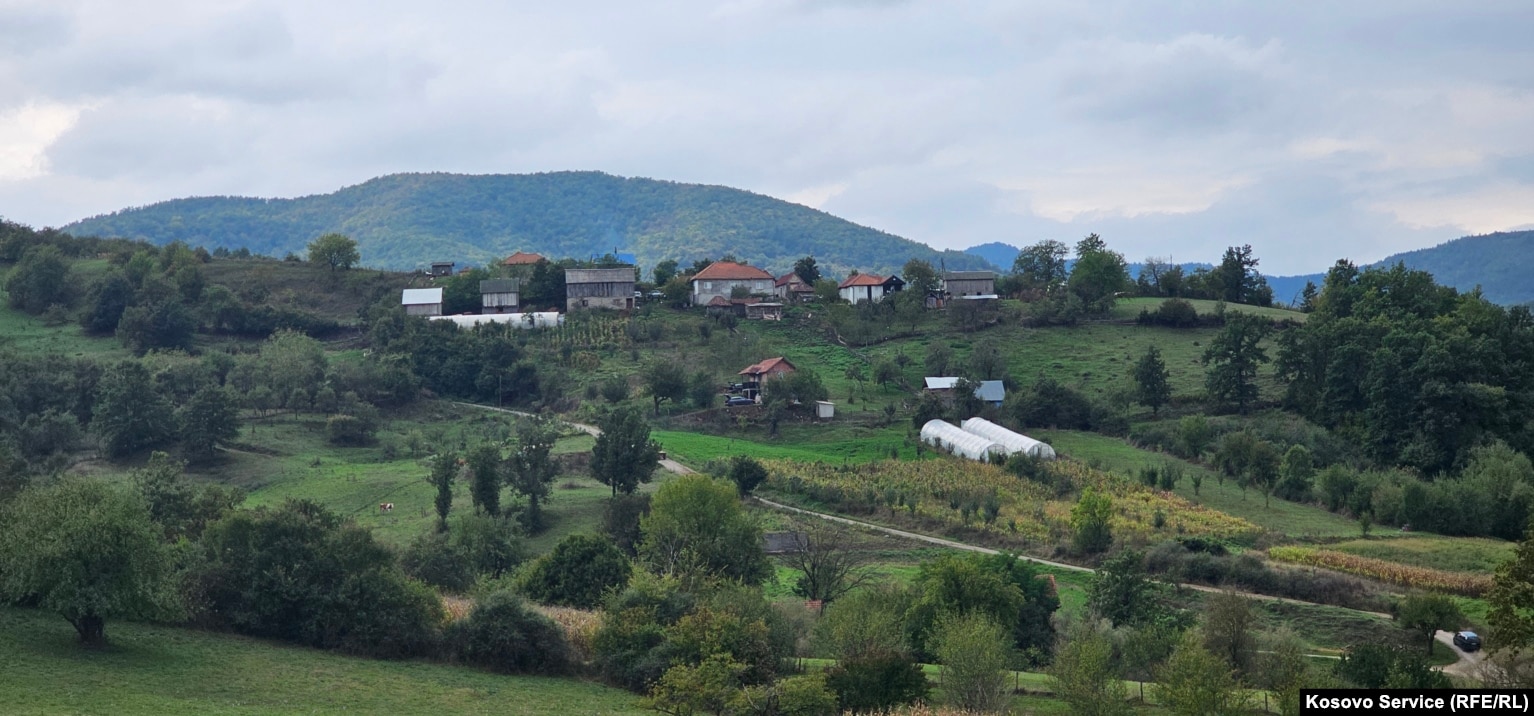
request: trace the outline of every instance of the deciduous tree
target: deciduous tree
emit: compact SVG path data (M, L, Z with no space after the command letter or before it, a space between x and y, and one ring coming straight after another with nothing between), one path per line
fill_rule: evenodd
M606 415L599 421L600 435L596 438L591 465L592 474L598 481L611 487L613 495L633 493L639 484L648 483L659 458L660 446L650 439L650 429L638 412L629 408L620 408Z
M1206 388L1212 400L1235 405L1239 411L1244 413L1249 405L1258 398L1258 389L1256 380L1259 367L1269 359L1261 344L1271 330L1271 322L1266 318L1244 313L1237 312L1227 315L1225 327L1212 339L1201 360L1209 369L1206 376Z
M331 233L320 236L307 246L308 261L328 267L329 271L347 270L360 260L357 242L341 234Z
M642 542L639 547L640 558L658 573L676 575L690 580L729 579L757 585L772 572L763 550L761 528L742 507L733 487L702 474L680 475L661 486L652 499L650 514L641 519Z
M1136 400L1143 405L1152 408L1154 417L1159 411L1159 407L1166 404L1171 396L1170 375L1157 346L1151 345L1137 362L1133 371L1136 388Z

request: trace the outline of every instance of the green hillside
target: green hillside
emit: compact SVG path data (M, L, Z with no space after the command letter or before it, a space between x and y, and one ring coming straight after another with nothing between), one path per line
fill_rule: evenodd
M1505 306L1534 302L1534 236L1534 230L1528 230L1462 237L1428 248L1392 255L1370 266L1386 267L1401 263L1412 269L1425 271L1432 274L1437 283L1468 292L1479 286L1488 300ZM1296 297L1307 280L1321 286L1325 273L1316 274L1267 278L1277 301L1286 302Z
M667 258L686 262L729 254L777 272L787 271L798 257L814 254L825 272L837 276L850 270L891 272L911 258L924 258L954 269L986 267L984 259L955 251L939 252L923 244L858 225L814 209L738 189L616 176L595 172L562 172L522 175L401 174L382 177L329 194L287 199L208 197L178 199L82 220L64 228L73 234L141 238L160 244L176 240L208 247L245 248L273 256L303 252L307 242L326 232L341 232L358 240L365 265L407 269L436 259L482 264L520 250L556 257L587 257L617 250L634 253L645 268Z

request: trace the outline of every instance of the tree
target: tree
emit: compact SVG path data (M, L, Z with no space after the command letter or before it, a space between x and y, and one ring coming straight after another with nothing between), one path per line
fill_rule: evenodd
M639 549L639 557L656 572L695 580L724 579L737 580L747 584L759 584L772 572L762 548L762 533L759 525L742 507L733 487L701 474L681 475L661 486L652 499L650 514L641 519L642 540Z
M902 373L900 368L893 360L880 360L875 366L874 371L874 380L880 387L901 382Z
M850 535L845 531L826 525L813 525L793 534L793 546L779 558L782 563L801 574L794 587L794 594L808 600L820 601L824 605L834 602L850 591L864 584L871 576L861 568L868 562L866 556L850 548Z
M622 551L609 540L591 535L575 534L562 539L551 552L538 559L519 577L520 588L528 597L542 603L589 609L599 606L605 594L612 590L622 589L627 583L632 571L629 561Z
M849 364L844 373L845 378L854 382L859 390L861 389L864 382L868 378L862 362L854 362Z
M1242 414L1258 396L1257 373L1259 366L1269 359L1261 344L1271 330L1271 322L1266 318L1244 313L1232 313L1227 316L1225 327L1212 339L1201 361L1210 367L1206 376L1206 388L1211 398L1217 401L1235 405Z
M177 412L177 421L180 427L180 439L189 459L194 462L203 462L214 456L219 446L234 440L239 436L239 423L234 400L224 388L210 384L198 390Z
M911 292L924 302L927 295L937 290L941 284L937 272L931 264L925 260L913 258L907 261L902 268L902 276L906 283L905 292Z
M492 517L498 517L500 513L500 495L502 484L502 461L500 449L496 445L486 444L476 448L469 453L467 463L470 474L470 488L472 501L475 507Z
M467 618L453 623L449 628L445 641L452 645L455 657L462 662L478 665L500 673L561 674L568 670L572 659L569 646L560 627L547 617L531 609L516 595L504 590L495 592L479 600Z
M1012 270L1019 280L1019 288L1024 291L1038 292L1046 295L1055 293L1066 284L1068 273L1066 260L1069 254L1069 249L1064 243L1054 240L1046 240L1022 249L1014 261Z
M659 458L660 446L650 439L650 429L636 410L629 408L620 408L609 413L599 420L600 433L593 448L591 466L592 474L598 481L611 487L613 495L633 493L639 484L648 483Z
M320 236L307 246L308 260L313 263L327 266L330 271L347 270L360 260L357 242L341 234L331 233Z
M827 305L834 304L843 302L840 296L839 284L836 281L828 279L823 279L816 281L813 285L814 293L816 300L822 304Z
M541 424L534 423L525 427L519 432L516 446L507 462L507 476L510 487L528 501L522 515L523 528L530 534L536 534L543 529L542 502L548 497L551 483L558 473L558 467L550 456L558 436L554 431Z
M1155 692L1159 700L1174 716L1234 716L1246 712L1246 697L1234 678L1230 667L1204 647L1201 636L1197 630L1188 630L1163 668L1158 672Z
M1260 287L1266 287L1266 281L1256 271L1259 260L1252 255L1252 248L1249 244L1238 247L1233 246L1226 249L1220 265L1210 272L1210 279L1217 291L1220 299L1232 303L1257 303L1256 299Z
M0 593L7 601L36 600L37 606L60 614L75 627L81 645L93 647L104 645L106 619L152 617L165 613L167 600L166 581L170 571L169 560L143 498L104 481L72 478L52 485L25 490L11 503L0 521Z
M1534 647L1534 525L1531 525L1523 541L1518 544L1513 557L1497 567L1492 589L1487 598L1490 605L1487 620L1492 632L1493 642L1512 652L1516 652Z
M136 302L125 309L118 324L116 335L128 348L140 354L156 348L190 350L197 321L187 308L176 289L162 278L150 276L137 294Z
M1441 594L1427 593L1410 594L1395 606L1395 619L1402 628L1422 635L1427 653L1431 655L1435 632L1441 630L1450 631L1458 629L1464 622L1465 618L1456 603L1449 597Z
M1157 599L1158 585L1147 578L1144 566L1144 554L1136 550L1126 550L1104 561L1091 578L1086 602L1093 613L1108 620L1116 627L1140 625L1153 621L1158 611Z
M438 532L446 532L448 528L447 519L451 510L453 499L453 483L459 469L456 455L449 451L445 451L434 457L428 481L435 487L434 507L438 518L437 528Z
M666 285L673 277L677 276L678 270L678 262L674 259L666 259L657 263L652 270L652 275L653 283L658 287Z
M108 455L115 458L122 457L144 448L162 443L174 434L174 416L169 405L156 390L148 370L141 362L130 360L121 362L106 371L96 389L95 409L91 427L101 438Z
M1267 647L1259 660L1258 671L1261 676L1259 684L1272 691L1277 698L1280 716L1298 716L1301 706L1300 690L1308 686L1315 687L1310 681L1309 661L1303 644L1293 631L1284 626L1270 636Z
M1258 440L1250 453L1246 474L1247 480L1263 491L1265 507L1270 506L1270 498L1279 480L1281 459L1272 443L1264 440Z
M935 652L942 667L942 684L949 703L960 708L978 711L997 711L1005 702L1004 686L1008 655L1005 630L988 616L978 613L947 616L937 624L934 636Z
M794 273L807 285L814 286L821 278L821 273L813 256L808 256L798 259L794 264Z
M1116 293L1123 290L1128 283L1127 264L1121 254L1108 250L1103 240L1094 233L1079 241L1076 248L1077 258L1068 280L1068 289L1079 298L1087 311L1096 314L1106 313L1112 308Z
M732 458L728 475L728 479L735 485L740 496L744 498L750 495L768 476L767 470L757 461L749 456L738 455Z
M1151 344L1137 363L1132 373L1136 384L1136 400L1143 405L1152 408L1153 416L1157 415L1160 407L1168 402L1171 396L1171 387L1169 381L1169 372L1157 347Z
M85 310L81 317L81 325L89 333L100 335L111 333L116 330L124 312L134 300L134 288L121 270L113 269L92 284L87 294Z
M946 342L940 341L934 341L927 346L924 364L928 376L948 376L953 368L953 352Z
M35 315L40 314L55 304L67 306L73 301L75 287L69 277L70 265L60 250L53 245L41 244L26 249L5 282L5 287L11 307Z
M1126 690L1114 666L1114 647L1110 640L1089 626L1081 625L1074 629L1056 650L1055 659L1048 671L1053 692L1070 707L1071 713L1087 716L1126 716L1134 712L1128 703Z
M1006 359L998 343L993 339L984 339L975 343L971 351L967 368L967 376L977 381L1006 379L1007 375L1007 368Z
M1112 507L1112 499L1107 493L1099 493L1089 486L1083 493L1071 513L1071 524L1074 531L1073 546L1078 553L1089 554L1106 551L1112 543L1111 523Z
M1312 482L1315 472L1311 451L1303 445L1296 443L1285 452L1279 470L1280 476L1275 492L1283 499L1298 501L1305 501L1309 499L1312 491Z
M1252 632L1257 617L1251 611L1250 602L1246 597L1227 591L1212 596L1207 600L1203 617L1203 630L1204 646L1212 653L1226 662L1229 667L1243 673L1250 669L1255 648Z

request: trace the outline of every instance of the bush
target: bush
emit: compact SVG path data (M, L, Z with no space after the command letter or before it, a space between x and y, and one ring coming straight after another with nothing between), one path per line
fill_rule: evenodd
M650 496L646 494L615 495L606 505L603 515L602 532L621 550L630 557L636 556L639 543L642 537L640 527L641 519L650 512Z
M326 421L326 432L327 440L333 445L352 446L367 445L373 441L374 433L364 421L354 416L348 415L333 415Z
M551 552L535 561L519 580L521 591L532 599L541 603L582 608L592 608L598 606L607 590L622 588L629 580L631 573L630 561L611 541L590 535L572 535L560 541Z
M423 582L453 593L464 593L474 586L476 575L472 564L459 548L451 543L447 534L436 532L429 532L419 536L402 551L399 559L401 567L406 574Z
M929 684L920 664L908 656L894 653L843 661L826 672L826 684L836 695L840 711L858 713L887 711L894 707L926 699L929 689Z
M569 670L571 660L569 647L560 629L553 621L529 609L518 596L506 591L497 591L480 600L468 617L451 625L446 633L446 641L455 658L461 662L487 668L500 673L563 674Z

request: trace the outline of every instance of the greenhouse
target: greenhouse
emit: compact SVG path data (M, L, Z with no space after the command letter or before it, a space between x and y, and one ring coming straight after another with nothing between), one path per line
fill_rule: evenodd
M509 324L517 328L539 328L558 327L564 324L564 316L556 312L537 312L533 313L513 313L469 315L434 316L430 319L451 321L461 327L467 328L482 324L493 323Z
M962 422L962 430L998 444L1009 454L1022 453L1036 458L1047 459L1054 459L1056 454L1052 447L1045 443L1028 437L979 417L973 417Z
M965 431L945 421L934 419L926 423L921 430L921 438L922 442L949 452L955 455L979 461L987 461L992 454L1005 456L1008 452L1002 445L970 432Z

